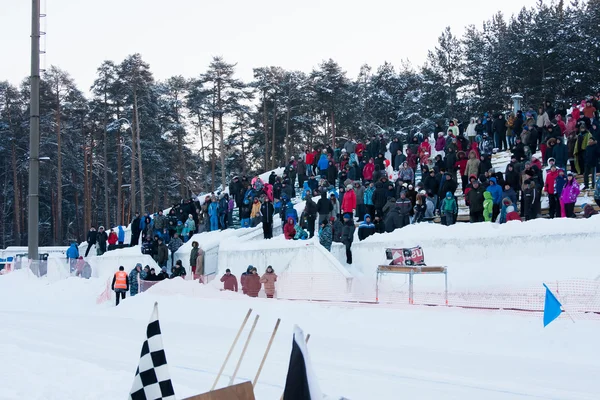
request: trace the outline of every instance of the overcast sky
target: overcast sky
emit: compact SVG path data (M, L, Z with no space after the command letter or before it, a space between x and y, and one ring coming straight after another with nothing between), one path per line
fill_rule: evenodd
M271 65L308 72L324 59L333 58L354 78L361 65L367 63L375 68L386 60L398 66L405 58L417 67L425 61L428 50L434 47L441 32L448 25L459 35L468 23L479 26L501 8L506 17L518 12L522 6L531 7L537 0L506 0L499 2L476 0L440 0L418 1L370 0L108 0L95 1L74 0L41 0L46 9L47 53L42 59L42 67L56 65L68 71L82 90L87 91L93 82L97 68L103 60L122 61L128 54L140 52L157 79L164 79L174 75L193 77L203 72L213 56L221 55L229 62L238 62L238 76L247 80L252 79L252 67ZM17 84L30 72L30 0L0 0L0 79Z

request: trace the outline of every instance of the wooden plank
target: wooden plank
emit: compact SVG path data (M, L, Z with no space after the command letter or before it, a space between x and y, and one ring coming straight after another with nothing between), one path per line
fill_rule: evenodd
M243 383L231 386L206 393L194 396L184 399L185 400L255 400L252 383L248 381Z
M399 266L380 265L378 268L378 272L390 272L409 273L411 272L416 274L427 273L442 273L446 271L446 267L430 266Z

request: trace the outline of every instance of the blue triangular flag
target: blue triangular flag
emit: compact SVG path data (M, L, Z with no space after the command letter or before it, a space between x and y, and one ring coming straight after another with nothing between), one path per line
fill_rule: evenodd
M544 326L545 327L561 315L562 311L561 304L555 296L545 284L543 284L546 289L544 309L544 314L543 318Z

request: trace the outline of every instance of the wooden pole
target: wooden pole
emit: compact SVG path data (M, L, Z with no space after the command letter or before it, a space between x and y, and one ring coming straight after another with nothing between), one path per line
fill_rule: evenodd
M222 365L210 391L214 390L223 372L225 367L240 336L252 312L252 309L249 309L245 318L242 323L238 332L232 344Z
M278 319L277 321L271 337L270 339L264 355L254 380L253 382L253 386L255 387L259 378L261 372L269 352L277 332L279 326L282 319Z
M260 315L256 315L254 322L250 331L247 339L241 354L235 369L230 379L228 387L229 386L231 386L234 382L236 376L248 346L251 340L252 336L257 324Z
M309 340L311 335L309 334L307 334L305 341L306 345L307 344ZM284 394L282 394L280 398L280 400L284 400Z

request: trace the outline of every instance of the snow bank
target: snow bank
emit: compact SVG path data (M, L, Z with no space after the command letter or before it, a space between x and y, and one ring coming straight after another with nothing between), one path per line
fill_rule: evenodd
M353 277L335 258L319 244L317 238L303 241L284 240L282 236L269 240L235 243L225 243L220 246L219 253L219 276L228 268L239 278L246 270L249 265L256 267L259 274L264 273L268 266L272 266L279 277L276 286L278 298L291 299L324 300L345 300L351 286ZM213 285L221 285L220 281L214 280Z
M72 278L52 284L31 276L26 270L0 277L0 336L4 339L0 351L0 374L0 399L80 399L95 400L124 398L130 390L147 324L154 301L159 302L161 328L170 371L178 399L208 391L248 309L260 317L235 383L253 379L277 319L281 317L281 324L255 390L256 399L278 399L283 391L290 353L293 324L299 324L311 337L309 347L316 374L323 392L353 399L397 400L400 392L405 397L425 400L442 399L487 400L542 399L595 400L600 389L597 351L592 351L598 329L598 320L579 320L574 325L564 315L544 330L540 315L425 307L395 308L327 304L256 299L217 291L189 281L178 280L162 282L143 294L127 299L117 308L108 304L96 306L94 298L105 282ZM218 385L224 386L232 374L253 320L252 315Z
M159 267L152 257L146 254L141 254L141 246L135 246L135 247L112 250L105 253L101 256L86 258L92 268L92 276L95 277L104 279L111 278L120 266L124 266L126 272L131 271L137 263L141 263L144 266L148 265L158 271Z
M539 219L523 223L515 222L500 225L491 223L467 224L458 224L448 227L435 224L424 224L412 225L388 234L373 235L364 241L354 243L352 247L354 263L352 267L362 275L375 278L376 266L390 263L385 258L385 247L397 248L422 246L428 266L449 266L449 290L467 291L505 287L528 287L546 282L569 279L595 280L600 274L593 251L600 239L600 215L586 220L564 219ZM419 285L425 288L433 287L440 288L439 282L434 279L421 279ZM343 246L334 246L333 253L341 261L346 261Z

